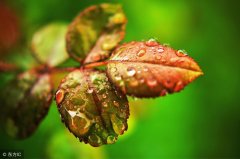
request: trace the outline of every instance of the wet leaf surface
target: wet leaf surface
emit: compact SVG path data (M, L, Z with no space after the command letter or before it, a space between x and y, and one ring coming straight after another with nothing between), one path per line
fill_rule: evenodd
M92 70L75 70L66 76L62 81L56 94L56 100L60 114L61 114L62 120L71 132L82 141L96 147L105 144L110 144L114 143L117 139L118 135L122 135L126 129L127 131L127 120L129 116L129 111L128 102L126 96L120 92L113 88L109 81L104 72Z
M9 135L15 138L25 138L31 135L37 128L41 121L46 115L50 106L52 97L52 89L49 76L46 74L42 74L40 75L32 71L30 71L19 75L4 88L0 91L1 105L0 111L1 109L2 114L0 119L3 124L4 128Z
M40 62L44 64L48 64L50 66L56 66L68 59L68 55L66 51L65 36L67 29L67 25L63 23L52 23L42 28L37 32L33 36L31 48L34 55L38 60Z
M92 6L86 9L77 16L74 20L69 27L67 35L67 48L69 55L75 59L80 62L84 60L84 63L90 63L94 62L101 61L109 57L111 52L118 44L124 37L125 31L126 18L124 14L120 5L108 4L102 4L98 5Z
M152 97L163 96L169 93L179 92L181 90L188 84L198 77L203 74L200 68L196 62L191 58L182 50L177 51L167 46L162 45L152 39L148 41L144 42L135 42L127 43L121 46L116 49L108 62L107 69L107 73L111 82L117 86L124 92L129 95L140 97Z

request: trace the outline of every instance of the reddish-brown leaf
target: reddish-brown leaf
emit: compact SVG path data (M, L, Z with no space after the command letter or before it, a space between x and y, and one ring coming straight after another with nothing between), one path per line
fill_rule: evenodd
M117 86L124 92L129 95L140 97L152 97L163 96L169 93L177 92L183 89L187 84L191 82L198 77L203 74L200 68L196 62L181 50L177 51L167 46L162 45L152 39L148 41L144 42L135 42L127 43L117 48L114 53L110 58L107 65L107 73L111 82Z

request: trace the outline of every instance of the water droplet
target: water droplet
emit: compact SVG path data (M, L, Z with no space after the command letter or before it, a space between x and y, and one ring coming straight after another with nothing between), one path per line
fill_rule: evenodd
M98 135L94 134L91 134L89 137L88 135L89 143L95 146L98 146L102 144L102 140L101 139Z
M172 81L168 79L169 80L164 81L164 86L167 88L172 88L174 84L174 82L172 82Z
M107 98L107 96L108 95L104 94L103 93L102 98L106 99L104 98Z
M167 90L165 89L163 89L160 94L160 96L165 96L167 94Z
M102 102L102 106L105 107L109 106L108 105L106 102Z
M156 56L155 56L157 60L160 60L162 56L157 54Z
M129 67L127 70L127 75L130 76L134 76L136 74L136 70L132 67Z
M133 87L139 86L138 85L138 81L136 80L131 80L130 82L130 86Z
M158 47L157 51L160 53L164 52L164 48L162 47Z
M130 59L126 56L122 58L122 61L128 61Z
M174 92L178 92L184 88L184 85L182 81L180 81L175 85Z
M145 82L144 78L141 78L139 79L140 83L144 83Z
M111 135L107 137L107 144L112 144L116 142L117 138L115 136Z
M151 47L159 45L157 41L154 39L149 39L146 43L145 41L145 45L149 47Z
M125 124L120 120L122 119L120 119L114 114L112 114L111 117L111 122L113 127L113 131L114 130L116 134L120 135L123 134L124 131L126 127Z
M146 66L142 69L146 72L148 72L149 71L147 67Z
M90 87L87 91L88 95L89 94L93 93L93 89L91 88Z
M112 73L114 73L118 70L117 69L116 67L112 67L111 70Z
M113 104L117 107L119 107L119 103L117 101L113 101Z
M64 90L61 89L57 91L56 94L56 100L57 104L60 104L64 98L64 94L65 94Z
M141 57L145 55L146 51L144 49L140 49L138 53L137 54L138 57Z
M157 85L157 80L153 79L155 78L150 78L146 80L148 81L147 82L148 86L152 87Z
M185 50L179 50L175 52L177 56L182 57L188 56L187 55L187 54Z
M117 76L119 75L115 76L115 80L119 81L122 80L121 76Z

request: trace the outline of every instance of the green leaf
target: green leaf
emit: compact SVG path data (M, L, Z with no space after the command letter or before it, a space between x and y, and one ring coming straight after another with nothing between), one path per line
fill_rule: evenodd
M80 62L84 61L84 63L91 63L104 60L109 57L111 52L118 44L123 38L125 33L126 18L124 14L120 5L112 4L99 4L101 5L92 6L86 9L77 16L74 20L69 27L66 38L67 42L67 50L70 56Z
M127 120L129 116L129 111L128 102L126 96L114 88L112 86L109 82L104 72L91 70L75 70L66 76L63 80L59 87L58 91L56 93L56 100L60 114L61 114L62 120L72 133L82 141L89 144L93 146L100 146L104 144L110 144L114 143L117 139L118 135L122 135L127 128Z
M34 55L40 63L49 65L50 66L56 66L68 59L68 55L66 51L65 39L65 35L67 30L67 25L62 23L52 23L42 28L34 34L32 41L32 43L31 48Z
M48 111L49 107L51 103L52 95L52 87L50 83L50 77L46 74L38 74L32 71L30 72L26 72L18 76L12 81L0 92L1 108L1 120L7 133L11 136L15 138L24 138L30 136L37 128L42 119L44 118Z
M198 77L203 74L200 68L196 62L181 50L176 51L171 48L167 46L162 45L152 39L148 40L150 41L144 42L133 42L125 44L117 48L113 54L108 62L107 67L107 73L109 78L112 83L118 87L124 92L129 95L140 97L152 97L163 96L168 93L172 93L177 92L183 89L187 84L191 82Z

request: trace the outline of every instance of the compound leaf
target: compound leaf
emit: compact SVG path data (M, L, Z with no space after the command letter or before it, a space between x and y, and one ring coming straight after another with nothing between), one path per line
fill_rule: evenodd
M56 66L68 59L68 55L66 49L65 40L65 36L67 29L67 25L63 23L52 23L42 28L33 35L31 47L33 54L37 59L40 63L49 65L50 66Z
M107 67L107 74L111 82L121 89L126 94L138 97L152 97L163 96L169 93L177 92L183 89L187 84L191 82L198 77L203 74L200 68L196 62L181 50L177 51L167 46L162 45L152 39L148 41L144 42L135 42L127 43L117 48L113 54L108 62Z
M114 143L117 139L118 135L121 135L127 128L127 120L129 116L129 111L128 102L126 96L111 86L105 73L100 71L92 70L75 70L66 76L62 81L56 94L56 100L60 114L61 114L62 120L71 132L82 141L96 147L105 144L110 144Z
M49 107L51 103L52 95L52 87L50 83L50 79L48 74L38 74L34 71L30 71L19 75L12 81L0 92L1 104L1 109L0 107L2 113L1 118L1 122L3 122L4 128L9 135L15 138L24 138L30 136L37 128L42 119L44 118L48 111Z
M104 60L109 57L111 52L118 44L124 37L125 31L126 18L124 14L120 5L110 4L101 4L99 5L91 6L79 14L69 26L66 38L67 44L67 50L70 56L81 63L84 59L84 63L91 63Z

